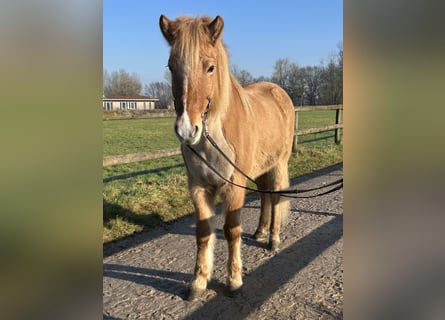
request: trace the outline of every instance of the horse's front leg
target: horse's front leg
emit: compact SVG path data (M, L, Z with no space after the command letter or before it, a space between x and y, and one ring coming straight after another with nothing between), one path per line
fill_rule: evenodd
M242 280L242 272L241 247L241 232L242 232L240 220L240 213L243 205L245 192L241 189L233 188L225 196L225 207L226 211L224 229L224 234L228 244L228 249L229 253L227 266L228 270L227 284L230 292L233 295L237 294L241 288L243 283Z
M192 200L196 210L196 238L197 248L196 263L194 273L194 278L192 281L188 299L192 300L199 297L206 289L208 280L210 280L213 263L213 250L214 236L210 220L213 215L213 209L215 196L214 192L210 192L204 188L200 187L194 187L190 190L191 192Z

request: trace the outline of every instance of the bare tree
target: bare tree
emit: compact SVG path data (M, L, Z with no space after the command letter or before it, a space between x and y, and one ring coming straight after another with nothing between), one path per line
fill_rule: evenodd
M284 89L288 93L292 100L295 105L303 105L306 94L307 87L305 77L306 79L306 72L304 68L300 68L296 63L292 63L287 59L278 59L275 63L274 68L274 72L272 76L272 82L276 83Z
M148 85L145 85L144 89L144 93L149 96L153 98L157 98L160 100L159 103L159 108L162 109L167 109L172 100L172 91L171 86L169 83L165 82L152 82Z
M107 70L105 68L103 71L103 93L105 96L105 87L109 85L110 81L110 76Z
M334 57L332 55L328 61L327 65L322 67L322 81L320 89L321 98L324 104L339 104L341 96L341 78L339 73L339 69Z
M304 103L306 86L305 83L305 74L304 69L300 68L297 64L293 63L289 66L288 87L288 92L294 104L294 105L298 105L302 106Z
M339 103L343 104L343 44L340 42L338 45L337 63L338 73L337 71L337 76L339 95Z
M276 61L274 65L274 71L270 80L283 88L289 95L295 105L305 105L332 104L339 104L343 103L343 52L342 43L338 44L338 53L330 56L327 65L311 66L300 67L295 63L291 62L286 58L281 58Z
M137 73L130 74L126 71L123 68L118 71L113 71L110 76L106 70L104 72L104 94L106 97L119 96L132 96L141 94L142 84Z
M272 75L271 81L277 84L289 93L289 82L290 70L291 64L287 58L283 59L279 58L275 63L274 67L274 71Z
M263 76L258 76L260 77L254 78L253 82L271 82L271 79L267 77Z
M243 69L239 69L237 65L231 65L230 70L232 74L238 81L242 86L245 86L246 85L254 82L254 79L252 75L247 71Z
M343 101L343 50L340 43L339 45L339 52L331 54L328 59L327 65L322 65L322 82L320 92L322 103L327 104L341 104Z
M172 84L172 76L170 71L168 69L166 72L165 70L164 77L164 78L167 83L167 84L171 86Z
M320 88L322 80L322 68L318 66L309 66L305 68L305 78L304 76L306 91L306 99L308 105L315 105L319 104L320 92Z

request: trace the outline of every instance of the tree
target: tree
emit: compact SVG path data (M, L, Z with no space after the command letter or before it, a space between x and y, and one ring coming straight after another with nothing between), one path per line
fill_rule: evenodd
M169 83L165 82L152 82L148 85L146 84L144 88L144 93L149 96L154 98L158 98L160 100L159 103L159 108L162 109L167 109L172 100L172 91L171 86Z
M339 96L339 103L342 104L343 104L343 45L344 44L340 43L338 45L338 55L337 53L338 59L338 67L337 65L338 71L338 75L337 73L339 85L339 91L340 95Z
M276 61L274 65L274 70L270 81L274 82L283 88L289 95L295 105L339 104L343 103L343 51L342 44L339 42L337 54L330 55L327 66L322 63L318 66L312 66L300 67L295 63L291 62L286 58L281 58Z
M322 103L327 104L341 104L343 101L343 50L340 44L339 46L339 52L336 54L331 54L328 61L327 65L322 67L322 81L320 93L321 95Z
M333 57L331 57L327 65L322 67L322 82L320 90L321 99L324 104L339 104L340 101L341 87L340 88L341 79L339 79L339 73L338 66L335 61Z
M105 96L105 88L110 82L110 76L107 70L105 68L103 71L103 93Z
M321 76L322 72L322 68L318 66L306 66L304 73L305 89L306 100L308 105L315 105L319 104L320 92L320 88L322 80Z
M104 94L106 97L119 96L132 96L141 94L142 85L138 75L136 73L130 74L126 71L123 68L118 71L113 71L110 76L106 70L104 70Z
M259 76L259 77L253 79L253 82L271 82L271 79L267 77L263 76Z
M293 63L289 67L288 86L289 94L294 104L300 106L304 105L305 93L306 88L305 83L305 76L304 69L300 68L297 64Z
M242 86L245 86L246 85L254 82L254 79L252 75L247 71L242 69L240 70L237 65L232 65L230 69L230 70L232 74L238 81Z
M300 68L296 63L292 63L287 59L278 59L274 66L274 72L272 76L272 81L282 87L289 95L295 105L303 105L306 94L306 73L304 68Z
M271 81L277 84L289 93L290 91L289 84L289 80L291 64L287 58L285 59L278 59L275 63L274 67L274 71L271 78Z

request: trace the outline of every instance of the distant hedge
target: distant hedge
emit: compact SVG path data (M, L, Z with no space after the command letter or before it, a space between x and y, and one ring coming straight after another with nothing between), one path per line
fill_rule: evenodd
M160 109L155 110L103 110L103 120L131 119L153 118L166 117L174 117L176 113L172 110Z

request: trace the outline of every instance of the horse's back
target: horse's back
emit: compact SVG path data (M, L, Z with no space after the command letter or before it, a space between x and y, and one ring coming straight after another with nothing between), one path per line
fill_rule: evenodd
M248 97L252 112L256 115L257 121L266 122L263 124L275 125L279 126L281 130L285 130L287 134L293 136L295 113L294 107L291 99L285 90L273 83L269 82L259 82L244 86L244 92Z
M259 173L277 161L287 161L291 153L294 134L295 120L295 113L292 101L286 91L274 83L266 82L259 82L244 87L244 92L248 99L250 112L255 123L252 127L257 142L255 155L256 165Z
M294 107L291 99L285 90L273 83L269 82L258 82L245 86L244 91L249 98L249 100L254 112L261 113L263 112L268 113L272 112L274 113L279 112L282 117L281 122L282 125L290 121L293 128L294 111ZM270 119L274 118L272 115Z

